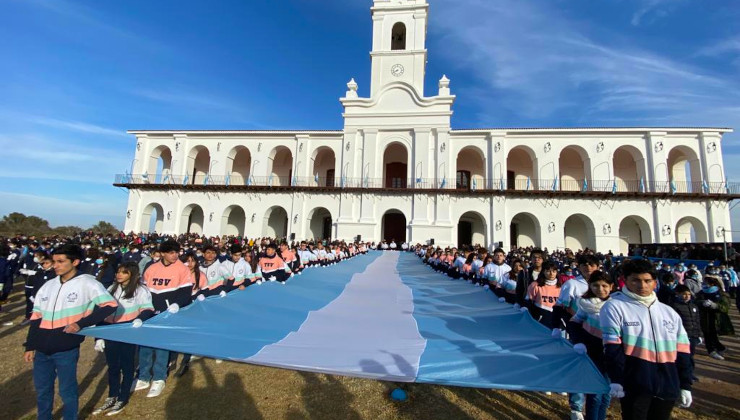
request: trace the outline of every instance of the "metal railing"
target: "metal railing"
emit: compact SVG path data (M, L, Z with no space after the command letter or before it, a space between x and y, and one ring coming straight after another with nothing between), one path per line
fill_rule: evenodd
M239 175L219 176L200 174L194 176L182 175L160 174L155 176L146 174L120 174L115 176L115 184L142 186L146 185L197 186L296 187L410 190L502 191L540 191L584 193L591 192L610 193L717 194L740 195L740 183L732 182L640 181L614 179L610 180L536 179L523 178L513 179L500 178L492 179L475 178L459 183L453 178L372 178L324 177L250 176L246 177Z

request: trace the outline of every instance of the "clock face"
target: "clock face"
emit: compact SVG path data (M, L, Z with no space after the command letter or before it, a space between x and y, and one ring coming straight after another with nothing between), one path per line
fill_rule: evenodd
M391 74L396 77L397 77L401 76L404 72L404 67L400 64L396 64L392 66L391 70Z

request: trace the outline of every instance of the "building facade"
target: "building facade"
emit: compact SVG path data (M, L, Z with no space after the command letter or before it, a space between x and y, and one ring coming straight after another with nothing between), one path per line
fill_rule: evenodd
M138 140L129 175L118 175L115 185L130 189L125 230L277 237L380 240L384 239L445 245L474 244L578 249L588 247L625 253L629 243L721 242L725 230L730 230L729 203L738 195L725 179L721 143L726 128L536 128L452 129L450 122L454 100L447 77L441 76L435 96L427 96L424 91L428 3L424 0L375 0L373 7L372 73L369 98L358 97L356 81L351 80L341 101L344 107L344 130L331 131L129 131Z

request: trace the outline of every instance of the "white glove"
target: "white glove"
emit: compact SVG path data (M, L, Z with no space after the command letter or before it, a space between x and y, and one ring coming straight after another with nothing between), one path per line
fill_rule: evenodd
M516 310L520 310L521 306L517 303L516 302L513 306L514 309Z
M484 285L484 289L487 290L491 289L490 288L490 286L488 285Z
M528 312L528 308L526 307L521 307L520 310L522 313L527 312Z
M34 296L30 296L29 299L32 303L35 303L35 298ZM2 289L2 284L0 284L0 289Z
M196 299L197 299L197 301L201 302L205 300L205 296L201 294L199 294Z
M578 343L573 346L574 351L578 354L585 354L587 351L586 345L582 343Z
M684 408L689 408L693 402L692 395L691 391L681 389L679 398L680 402L679 407Z
M503 297L500 297L498 300L499 302L503 303L507 300Z
M609 393L612 398L623 398L625 395L624 390L621 384L613 383L611 384L610 385L610 393Z
M220 297L224 297L228 294L226 292L222 290L219 294Z
M133 328L139 328L143 325L143 321L142 320L137 318L133 320L132 325Z
M105 341L102 339L96 339L95 341L94 350L102 353L103 351L104 353L105 345Z
M178 304L176 303L174 303L170 305L169 306L167 310L171 313L174 314L178 312L180 308Z
M553 339L554 338L562 338L562 330L558 328L554 328L551 333Z
M703 306L713 309L715 309L719 306L715 303L713 302L706 300L708 301L704 301Z
M699 343L700 345L704 343L704 339L701 337L699 337Z

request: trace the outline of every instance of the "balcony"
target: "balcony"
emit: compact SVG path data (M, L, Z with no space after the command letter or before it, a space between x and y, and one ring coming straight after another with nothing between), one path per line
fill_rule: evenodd
M354 178L292 177L279 177L275 176L255 177L198 175L194 177L183 175L142 175L120 174L115 177L114 186L133 189L154 190L246 191L289 191L293 190L339 192L434 193L465 195L483 194L517 196L578 196L601 197L618 196L622 197L667 198L673 196L692 198L740 199L740 182L687 182L673 181L669 182L602 180L582 181L546 179L474 179L463 186L454 179L419 178L413 179Z

